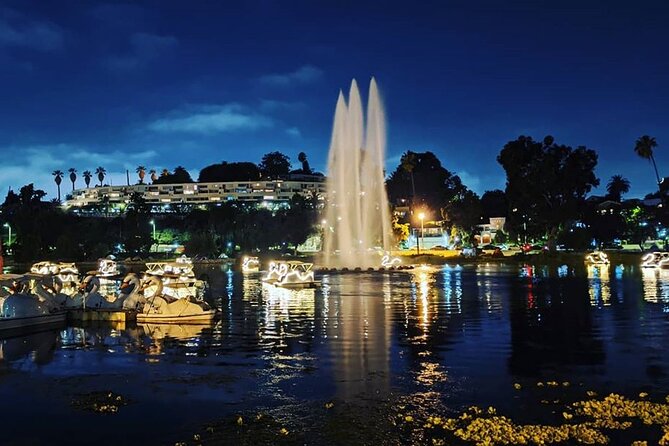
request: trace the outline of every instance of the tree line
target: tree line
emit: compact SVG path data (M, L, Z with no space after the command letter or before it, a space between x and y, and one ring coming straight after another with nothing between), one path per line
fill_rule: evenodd
M539 141L527 136L522 136L505 144L496 158L506 173L506 190L490 190L479 196L467 187L457 174L446 169L434 153L407 151L396 168L388 175L386 184L391 206L410 209L404 218L396 218L394 227L397 241L407 237L410 226L416 226L416 211L428 211L428 219L440 222L451 235L459 235L463 243L471 243L479 225L492 217L506 217L506 237L515 240L546 240L551 249L561 242L585 248L594 238L599 244L621 238L636 243L657 236L657 228L667 224L666 206L645 206L640 201L627 200L614 210L600 209L601 202L591 202L585 198L600 182L595 173L598 157L594 150L581 146L574 148L556 142L550 135ZM184 244L189 254L211 256L237 251L293 250L311 234L319 234L320 209L317 197L295 196L287 206L270 208L233 202L197 207L173 203L171 213L156 215L139 194L135 194L122 214L109 218L89 218L64 211L56 201L44 201L46 193L29 184L21 188L18 193L10 191L0 209L0 220L14 228L12 250L19 261L55 258L76 260L93 259L115 252L130 255L146 255L155 243ZM257 164L246 162L223 162L205 167L199 173L198 181L244 181L265 178L283 178L290 174L318 174L311 169L304 153L297 156L302 168L292 171L289 157L279 152L270 152ZM636 141L634 151L651 164L659 189L646 197L660 200L663 205L667 190L655 164L654 151L658 146L655 138L643 136ZM614 175L607 184L606 199L617 203L630 188L630 182L621 175ZM152 182L192 182L186 169L177 167L173 172L163 171L160 176L149 170ZM147 172L143 165L137 169L139 183L143 184ZM99 183L103 184L106 171L101 167L95 170ZM150 219L159 227L156 241L152 236ZM93 173L86 171L83 177L88 187ZM76 170L70 168L70 180L75 187ZM64 176L54 175L58 186Z

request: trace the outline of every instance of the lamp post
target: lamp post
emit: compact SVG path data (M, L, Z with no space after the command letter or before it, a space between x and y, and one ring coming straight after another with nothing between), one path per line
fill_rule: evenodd
M152 225L152 235L153 245L157 244L156 243L156 228L155 221L151 219L149 223Z
M418 244L418 245L422 244L424 249L424 237L423 239L424 233L424 220L425 216L424 212L420 212L418 216L420 220L421 224L421 229L420 240ZM420 253L420 250L418 250L418 253Z
M7 244L8 250L11 246L12 242L12 229L9 223L5 223L2 225L8 229L8 240Z

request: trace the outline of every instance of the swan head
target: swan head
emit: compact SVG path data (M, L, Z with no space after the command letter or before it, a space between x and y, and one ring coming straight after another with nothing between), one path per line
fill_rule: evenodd
M130 273L126 275L121 284L120 287L121 290L126 291L127 288L131 286L133 287L133 290L137 289L140 282L138 276L134 273Z

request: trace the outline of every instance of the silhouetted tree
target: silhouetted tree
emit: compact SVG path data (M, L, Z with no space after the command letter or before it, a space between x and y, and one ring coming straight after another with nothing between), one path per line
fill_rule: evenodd
M277 151L271 152L264 155L258 167L259 167L263 177L274 179L286 177L290 171L291 165L289 157Z
M154 180L154 184L173 184L188 183L192 183L193 181L190 175L186 169L181 166L177 166L171 174L166 168L158 179Z
M95 172L100 183L100 187L101 186L103 185L103 181L105 177L106 173L106 169L105 169L102 167L97 167Z
M608 198L612 200L620 202L623 194L629 192L630 188L630 181L620 175L613 175L607 185Z
M88 170L87 170L83 172L83 174L84 180L87 188L90 187L90 182L92 177L92 173Z
M216 182L239 181L256 181L261 178L261 174L260 170L256 164L248 162L240 162L228 163L224 161L221 163L211 165L201 169L198 180L200 182Z
M600 183L593 172L598 160L596 152L583 146L573 149L567 146L555 144L553 137L547 136L543 142L534 141L531 137L522 136L505 145L497 159L507 175L506 194L512 212L510 224L526 228L528 233L549 238L549 248L554 249L554 242L559 232L566 223L577 218L584 203L585 194Z
M71 168L67 171L69 172L69 177L72 184L72 191L76 190L75 189L75 184L77 177L76 172L77 174L77 170L75 168Z
M146 168L143 166L141 165L136 168L136 172L138 175L139 180L139 184L143 184L144 179L146 174Z
M312 172L309 163L307 159L307 156L305 152L300 152L298 155L298 160L302 165L302 173L307 174L311 174Z
M61 200L60 184L61 184L64 174L61 170L56 170L52 172L53 177L54 175L54 180L57 186L58 201L60 202Z
M650 161L654 169L658 186L659 188L661 181L657 167L654 157L654 150L658 145L655 138L647 135L643 135L636 141L634 150L637 155L642 158Z
M484 192L481 198L481 202L482 216L487 220L494 217L506 217L508 214L509 207L506 195L502 190L497 189Z

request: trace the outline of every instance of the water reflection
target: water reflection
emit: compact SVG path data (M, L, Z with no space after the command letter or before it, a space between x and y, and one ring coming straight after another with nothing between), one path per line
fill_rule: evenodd
M591 305L598 307L610 305L611 295L610 278L609 273L610 265L595 265L589 264L586 266L587 272L587 277L589 281L589 293Z

